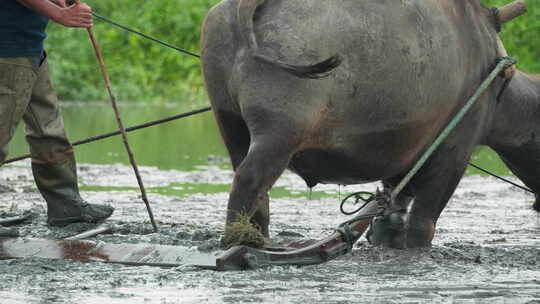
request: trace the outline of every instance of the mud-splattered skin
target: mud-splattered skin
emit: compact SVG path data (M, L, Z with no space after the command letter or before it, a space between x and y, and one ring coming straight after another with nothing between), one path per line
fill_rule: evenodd
M318 183L356 184L382 179L389 188L395 185L490 72L501 53L497 46L497 35L490 12L476 0L406 1L365 1L349 0L317 1L283 0L224 0L210 11L203 27L202 50L203 70L213 108L235 170L235 177L229 200L227 222L231 224L239 213L249 213L267 235L269 218L268 191L286 167L300 175L310 187ZM531 117L538 117L538 91L527 77L519 72L499 105L495 101L504 81L499 78L397 199L396 205L404 221L401 225L375 225L375 243L395 247L427 246L431 243L438 218L462 176L471 153L477 144L487 143L503 156L520 178L536 191L540 190L540 161L539 140L531 134L540 124ZM343 62L325 78L315 80L294 76L265 58L296 65L308 65L320 62L337 54ZM515 128L515 124L522 124L520 109L527 112L527 127ZM505 130L509 124L516 135L508 136ZM515 106L519 99L527 100L527 106ZM404 210L412 198L412 206L409 213ZM531 89L527 94L521 92L524 86ZM509 115L503 107L513 108Z

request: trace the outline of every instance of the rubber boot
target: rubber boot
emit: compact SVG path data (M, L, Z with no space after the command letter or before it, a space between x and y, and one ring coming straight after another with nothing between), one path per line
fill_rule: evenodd
M10 228L5 228L0 226L0 238L5 237L18 237L19 235L18 230Z
M47 211L48 218L47 223L51 226L57 226L61 227L73 223L83 222L86 223L95 223L100 222L108 218L113 213L114 208L107 205L89 204L82 199L79 193L75 160L73 156L61 162L50 164L44 164L32 163L32 169L35 181L37 186L47 203L48 210Z

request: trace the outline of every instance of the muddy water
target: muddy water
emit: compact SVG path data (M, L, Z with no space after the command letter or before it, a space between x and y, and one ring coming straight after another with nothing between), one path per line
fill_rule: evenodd
M129 139L138 163L149 166L154 166L161 169L194 170L198 166L221 161L227 154L211 112L201 114L140 130L130 133ZM75 141L117 130L116 121L110 107L106 102L100 103L67 103L62 105L63 117L70 140ZM154 104L120 103L120 109L125 126L132 126L182 113L207 106L209 102L199 101L194 103L187 102L171 104ZM77 157L80 163L103 164L111 164L120 163L129 165L120 136L76 147ZM508 175L509 171L492 151L488 149L480 149L474 156L474 162L499 174ZM21 125L10 145L11 156L16 156L29 152L23 134ZM476 170L470 169L469 174L479 174Z
M531 195L486 177L468 176L463 180L440 220L433 248L407 251L372 248L364 239L359 242L353 253L323 265L304 267L281 267L245 272L216 273L185 266L169 269L33 259L0 261L0 304L25 303L275 303L540 303L540 218L533 212ZM104 202L115 206L116 212L108 222L116 225L114 234L97 236L94 240L110 243L152 243L197 248L204 252L217 253L232 175L211 115L206 114L133 133L129 137L137 158L161 232L153 234L143 205L138 196L137 185L119 139L111 139L77 148L82 194L89 202ZM298 177L286 172L271 192L272 212L271 233L275 241L316 238L332 233L336 226L347 218L338 212L338 199L355 190L375 190L378 184L351 187L319 186L310 192ZM32 220L18 227L23 237L59 239L90 229L93 225L71 225L63 229L50 229L45 225L45 204L34 186L28 161L0 168L0 217L31 211L36 215ZM75 140L114 130L114 120L107 105L84 105L64 107L64 117L70 137ZM197 106L130 107L123 106L125 125L132 125L186 111ZM475 156L475 162L503 174L509 173L489 150L481 150ZM20 131L10 147L13 156L23 153L27 149Z
M371 247L364 239L359 242L353 253L323 265L304 267L278 267L253 271L220 273L183 266L171 269L32 259L0 261L0 303L251 303L540 303L540 218L531 209L533 196L487 177L469 176L463 180L440 220L433 248L420 250L390 250ZM227 194L232 175L226 164L215 163L191 171L163 170L153 167L142 167L142 172L161 232L153 234L144 209L139 199L131 169L123 165L80 165L80 174L84 197L91 202L105 202L115 206L117 210L109 222L117 226L114 234L97 236L96 240L111 243L151 243L195 247L206 252L219 252L218 243L223 227ZM271 232L274 240L317 238L331 233L336 226L347 218L338 212L338 199L353 190L374 190L378 185L372 184L353 187L319 186L310 195L302 180L287 172L277 183L277 190L272 193L272 213ZM45 224L44 204L34 186L28 164L24 162L0 169L0 213L4 216L31 210L36 214L32 221L18 227L24 237L61 238L91 228L91 225L72 225L62 229L48 229Z

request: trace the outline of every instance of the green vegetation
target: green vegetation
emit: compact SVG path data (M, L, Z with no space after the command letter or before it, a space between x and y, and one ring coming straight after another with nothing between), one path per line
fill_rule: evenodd
M264 237L258 228L253 225L250 221L250 217L246 215L239 215L239 216L236 222L234 222L226 227L226 232L223 240L223 244L226 248L230 248L243 245L255 248L262 248L265 243Z
M101 47L111 75L114 90L121 100L182 102L192 101L203 103L206 99L198 59L190 57L120 30L96 19L94 29ZM137 1L129 0L100 1L95 0L87 0L97 13L162 40L197 53L199 52L199 42L200 26L206 13L218 0ZM107 99L98 67L85 30L67 29L60 26L50 24L46 46L49 51L53 78L61 100L89 101ZM529 72L540 73L540 5L530 4L531 12L504 27L503 37L509 53L518 58L520 68ZM482 0L487 6L502 5L510 0Z
M180 53L121 30L95 19L94 31L99 42L113 82L113 89L120 100L188 102L194 101L203 102L205 94L198 59ZM129 0L101 1L97 0L86 0L95 12L122 24L177 46L199 53L200 26L206 13L218 0L137 1ZM84 101L107 100L107 96L95 57L86 30L70 29L51 23L49 26L46 47L49 53L53 78L59 95L62 100Z
M536 1L526 1L529 5L529 12L515 20L505 25L501 35L509 54L519 60L518 67L523 70L530 73L540 73L540 2ZM481 0L488 7L495 6L500 7L512 1L509 0Z

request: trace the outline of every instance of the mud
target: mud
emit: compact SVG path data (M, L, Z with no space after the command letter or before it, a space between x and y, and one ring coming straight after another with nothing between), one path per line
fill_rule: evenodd
M532 210L533 196L490 178L471 176L464 178L440 220L433 248L418 250L394 250L373 248L364 239L359 242L353 253L323 265L304 267L277 267L255 271L219 273L183 266L172 269L33 259L0 261L0 303L251 303L503 303L540 303L540 216ZM114 225L114 233L99 236L93 239L110 243L151 243L192 247L211 252L219 252L219 243L224 227L225 211L232 172L218 159L192 172L165 171L145 166L141 170L160 231L153 234L130 167L122 166L81 165L80 170L83 195L90 202L104 202L115 206L116 212L108 222ZM274 241L320 238L333 232L336 226L348 218L339 213L339 198L355 190L374 191L379 184L345 187L328 185L315 188L312 196L301 180L287 172L276 185L284 190L271 199L271 234ZM17 226L24 237L63 238L96 227L92 225L73 225L60 229L49 229L46 224L44 203L33 185L29 163L0 168L0 216L5 217L32 211L35 215L29 222ZM208 191L194 193L188 188L208 184Z

